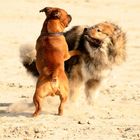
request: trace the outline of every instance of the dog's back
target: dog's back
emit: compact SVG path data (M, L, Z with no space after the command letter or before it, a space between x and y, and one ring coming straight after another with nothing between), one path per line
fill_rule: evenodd
M36 58L35 60L36 53L33 47L31 51L30 46L31 47L30 45L24 45L20 51L21 56L22 55L26 53L27 54L27 50L29 55L26 55L25 55L21 57L22 63L26 69L28 73L29 72L32 75L36 77L40 76L39 75L38 71L36 67ZM75 26L71 28L71 29L64 33L65 38L68 45L69 50L77 49L78 48L80 39L82 34L85 27L89 27L85 25L83 26ZM73 65L77 63L78 63L79 57L80 56L75 56L71 58L67 61L65 61L65 69L67 73L69 73L71 69L72 65ZM34 53L31 55L30 56L30 52L32 53L34 51Z

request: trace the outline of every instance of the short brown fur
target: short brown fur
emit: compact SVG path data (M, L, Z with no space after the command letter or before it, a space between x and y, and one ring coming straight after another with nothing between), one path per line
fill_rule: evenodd
M44 97L49 96L59 95L61 102L60 100L60 105L58 109L58 114L61 115L63 114L64 103L66 102L69 91L69 89L68 80L64 70L64 61L69 59L71 56L79 54L78 51L68 51L68 47L64 36L61 34L71 21L71 16L67 14L65 10L58 8L47 7L43 9L39 12L45 12L45 13L47 17L43 25L40 36L38 38L36 44L36 66L39 73L39 77L36 86L36 90L33 99L33 101L35 105L35 111L32 116L37 116L40 112L42 107L41 106L42 101Z

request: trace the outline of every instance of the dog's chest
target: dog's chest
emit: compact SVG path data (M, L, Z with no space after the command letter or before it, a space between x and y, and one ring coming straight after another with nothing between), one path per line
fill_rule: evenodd
M89 79L93 79L100 80L106 78L109 74L111 70L112 69L101 69L103 68L99 69L96 69L95 65L91 62L92 63L85 63L85 61L82 61L81 68L81 72L83 76L84 81L88 81Z

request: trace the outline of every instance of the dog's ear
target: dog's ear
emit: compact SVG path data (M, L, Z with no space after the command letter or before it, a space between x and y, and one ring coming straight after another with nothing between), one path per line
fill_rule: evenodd
M42 9L38 12L47 12L53 9L52 7L46 7Z
M69 19L69 24L72 20L72 16L70 15L68 15Z
M44 8L39 11L40 12L46 12L46 8Z
M38 12L47 12L48 8L46 7L42 9Z
M46 7L42 9L38 12L45 12L46 16L51 12L53 8L51 7Z

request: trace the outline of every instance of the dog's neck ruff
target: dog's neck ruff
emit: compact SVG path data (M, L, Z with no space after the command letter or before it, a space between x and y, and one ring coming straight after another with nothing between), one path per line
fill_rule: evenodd
M41 36L60 36L64 34L63 32L41 32Z

